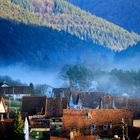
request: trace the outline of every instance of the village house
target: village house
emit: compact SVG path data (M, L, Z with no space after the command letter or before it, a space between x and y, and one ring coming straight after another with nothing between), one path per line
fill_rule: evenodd
M115 104L115 100L114 102L113 99L111 95L112 94L110 94L103 92L91 92L93 91L85 92L76 90L69 88L53 88L52 92L54 97L66 97L69 101L69 106L72 110L72 108L78 109L79 105L83 108L96 108L99 104L101 98L102 96L102 98L107 96L108 99L108 96L110 100L109 102L111 106L113 101ZM104 102L103 100L104 104L104 108L105 106L107 107L108 102Z
M8 108L5 104L5 101L3 97L0 97L0 139L4 139L8 131L9 125L11 124L12 120L13 119L9 118L9 115Z
M54 93L54 96L59 97L66 97L70 96L71 90L70 88L53 88L52 92Z
M45 111L46 98L47 100L46 96L24 96L22 99L22 105L21 112L26 113L28 115L44 115Z
M22 102L22 113L26 114L28 116L30 124L32 128L32 130L37 128L35 127L41 127L37 129L41 131L42 131L45 125L45 127L47 132L50 129L62 128L62 117L63 109L66 109L68 106L68 102L67 98L62 98L56 97L52 98L48 98L45 96L26 96L28 97L23 97Z
M51 90L51 96L24 96L22 100L22 113L24 113L28 116L30 127L30 131L38 131L36 132L45 131L51 131L60 129L65 130L66 134L64 134L67 138L70 136L70 132L75 132L78 134L85 136L92 136L111 137L113 138L115 136L121 137L123 133L127 136L128 132L132 135L131 131L135 133L137 137L139 134L137 128L133 128L133 113L137 113L135 111L136 107L138 112L139 112L137 105L138 105L139 98L137 102L130 97L116 96L112 96L111 94L100 92L80 92L72 90L68 88L56 88ZM130 111L134 108L134 112Z
M100 96L99 105L95 108L100 108L98 107L106 109L109 108L107 109L111 108L109 109L113 108L111 109L115 108L114 109L116 108L121 109L127 109L132 110L134 114L132 115L134 115L133 118L137 120L139 120L140 118L140 99L139 97L123 96L113 96L109 94L105 94L105 95Z
M58 117L62 117L63 108L64 109L66 109L68 105L68 103L67 98L57 98L59 97L53 98L48 98L45 96L24 96L22 100L22 112L24 112L28 114L29 115L45 115L43 116L47 118Z
M29 86L9 86L5 84L1 86L0 89L0 95L7 97L10 97L11 99L18 100L22 99L23 96L31 96L32 90L33 89Z
M33 116L28 116L29 123L30 127L29 126L30 133L33 131L39 132L44 131L50 131L50 120L46 118L45 119L43 115L31 115Z
M100 105L103 104L100 107L105 108L103 109L107 108L114 109L112 108L125 109L129 109L134 111L134 118L138 119L139 117L140 119L140 98L128 96L114 96L108 93L103 92L99 92L95 91L96 92L88 91L90 92L79 91L69 88L53 88L52 92L54 97L66 97L71 105L69 104L69 108L70 106L73 107L70 109L74 108L74 105L77 105L78 98L80 99L80 103L82 106L82 108L90 108L94 109L99 107L99 104L100 101ZM72 98L71 103L70 100L71 96ZM75 107L76 109L76 106Z
M114 100L113 96L109 95L111 94L107 94L100 97L99 105L95 108L104 109L113 109L117 108Z
M51 94L55 97L66 97L68 99L69 103L69 108L74 109L74 108L77 109L82 107L83 108L96 108L98 106L101 96L105 95L108 93L100 92L84 92L76 90L69 88L53 88L52 93L54 94Z
M133 127L133 118L137 115L138 117L139 109L138 111L139 98L135 103L135 100L130 97L118 96L112 96L111 94L100 92L80 92L72 90L69 88L56 88L50 90L52 96L24 96L22 100L22 113L25 113L28 117L31 131L35 130L40 131L50 131L59 128L68 131L66 132L67 138L71 131L81 132L79 133L85 136L95 135L111 137L118 136L122 135L123 130L126 136L129 128L129 134ZM134 109L134 112L130 110ZM135 129L135 133L136 131L139 129ZM135 134L138 135L138 133Z
M4 120L4 116L7 112L8 114L8 108L5 104L4 98L2 96L0 99L0 117L1 115L0 121L3 121Z
M128 109L133 110L134 114L134 119L140 119L140 98L138 97L124 96L112 96L113 99L116 107L119 108Z
M64 129L70 132L70 131L75 130L80 130L80 134L81 133L84 135L97 135L102 136L113 137L115 134L118 135L122 134L123 128L123 124L127 124L127 126L132 126L133 124L133 114L130 110L124 109L84 109L78 110L64 109L63 112L63 129ZM127 128L124 129L125 133L127 133Z

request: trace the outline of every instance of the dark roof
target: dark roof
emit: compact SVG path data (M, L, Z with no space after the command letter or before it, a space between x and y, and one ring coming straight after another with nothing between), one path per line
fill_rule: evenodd
M63 109L67 109L67 106L68 102L67 98L61 98L57 97L55 98L48 98L46 104L45 112L45 116L49 118L52 117L62 117L62 115Z
M24 96L22 99L22 112L27 112L29 116L30 115L43 114L45 113L45 110L46 98L47 100L46 96Z
M77 102L79 97L81 99L82 105L82 106L92 108L96 108L99 104L100 97L108 93L102 92L83 92L75 90L68 88L54 88L53 90L55 98L56 97L61 97L62 95L68 99L69 101L70 95L72 95L74 103L75 105Z
M105 109L106 108L107 109L111 108L109 109L114 108L113 106L113 101L115 106L116 107L114 99L112 95L108 94L107 94L105 95L104 95L100 97L99 108L104 108ZM103 107L101 107L101 106L102 106Z
M69 96L70 92L71 92L70 88L53 88L53 90L55 97L59 97L64 96L66 97Z
M98 91L100 92L95 91L95 92L90 91L88 92L83 92L75 90L68 88L55 88L53 89L54 93L54 96L59 97L62 95L68 99L69 100L71 94L75 105L77 102L78 98L80 98L81 102L83 107L88 108L95 108L99 106L100 104L101 99L102 99L103 107L106 108L112 108L113 106L113 101L115 106L115 107L119 109L120 108L121 110L121 108L134 110L134 117L139 118L140 118L140 98L135 97L123 96L114 96L108 93L102 92Z
M17 94L31 94L32 90L32 88L28 86L12 86L8 87L0 87L0 94L14 94L12 93Z
M53 117L61 117L62 115L63 108L64 109L68 108L67 107L68 101L67 103L67 98L61 98L57 97L53 98L48 98L45 96L25 96L27 97L23 97L22 102L22 112L27 112L28 115L35 115L39 114L43 115L48 118Z
M135 97L123 96L113 96L114 102L115 102L115 106L118 108L122 108L129 109L134 111L134 118L140 118L140 98L139 97Z
M101 96L105 94L106 93L98 92L82 92L80 95L80 96L82 103L82 104L84 107L95 108L98 106L100 99Z

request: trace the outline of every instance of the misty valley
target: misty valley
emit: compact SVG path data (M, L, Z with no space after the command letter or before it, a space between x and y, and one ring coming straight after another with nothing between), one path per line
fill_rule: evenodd
M140 46L140 2L136 0L119 0L115 1L111 0L106 1L102 0L17 0L0 0L0 140L7 140L11 139L18 140L32 140L36 139L41 140L103 140L140 140Z

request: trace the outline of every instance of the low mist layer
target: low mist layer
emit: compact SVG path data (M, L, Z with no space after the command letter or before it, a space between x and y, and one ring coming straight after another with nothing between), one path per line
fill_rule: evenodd
M93 79L90 80L92 81L88 81L91 83L88 89L86 88L82 90L85 91L102 91L110 93L114 95L120 95L135 96L139 96L140 82L140 71L132 70L122 70L118 69L108 70L101 70L90 67L90 69L93 75ZM44 85L42 84L48 85L52 87L70 87L69 80L70 79L64 78L66 79L62 78L62 71L63 67L59 68L54 70L54 69L43 70L33 69L20 65L16 65L18 66L10 66L4 67L0 69L1 76L9 75L12 79L22 82L20 83L28 84L32 83L35 85ZM82 66L85 67L85 65Z

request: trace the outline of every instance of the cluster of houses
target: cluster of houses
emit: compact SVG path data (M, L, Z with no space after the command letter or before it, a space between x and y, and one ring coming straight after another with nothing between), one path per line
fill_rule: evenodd
M17 100L22 99L23 96L31 96L32 90L33 89L29 86L10 86L4 82L5 83L0 83L0 95L5 97L9 97L14 100Z
M113 96L110 94L102 92L83 92L74 90L70 88L48 88L46 95L42 96L33 96L32 93L31 88L27 86L13 87L9 87L8 85L4 85L0 87L0 94L4 97L9 97L15 100L20 98L22 102L21 112L26 119L26 124L28 121L29 129L29 133L34 131L38 132L46 132L52 134L49 132L56 132L62 130L60 136L61 137L50 137L50 139L65 139L78 140L87 139L86 136L90 140L94 140L100 138L100 139L104 137L113 138L116 140L121 138L126 139L130 139L130 138L135 140L140 138L140 127L139 123L140 115L140 99L132 97L124 96ZM0 102L0 108L1 122L7 119L10 119L8 113L8 108L4 102L4 98L1 97Z

